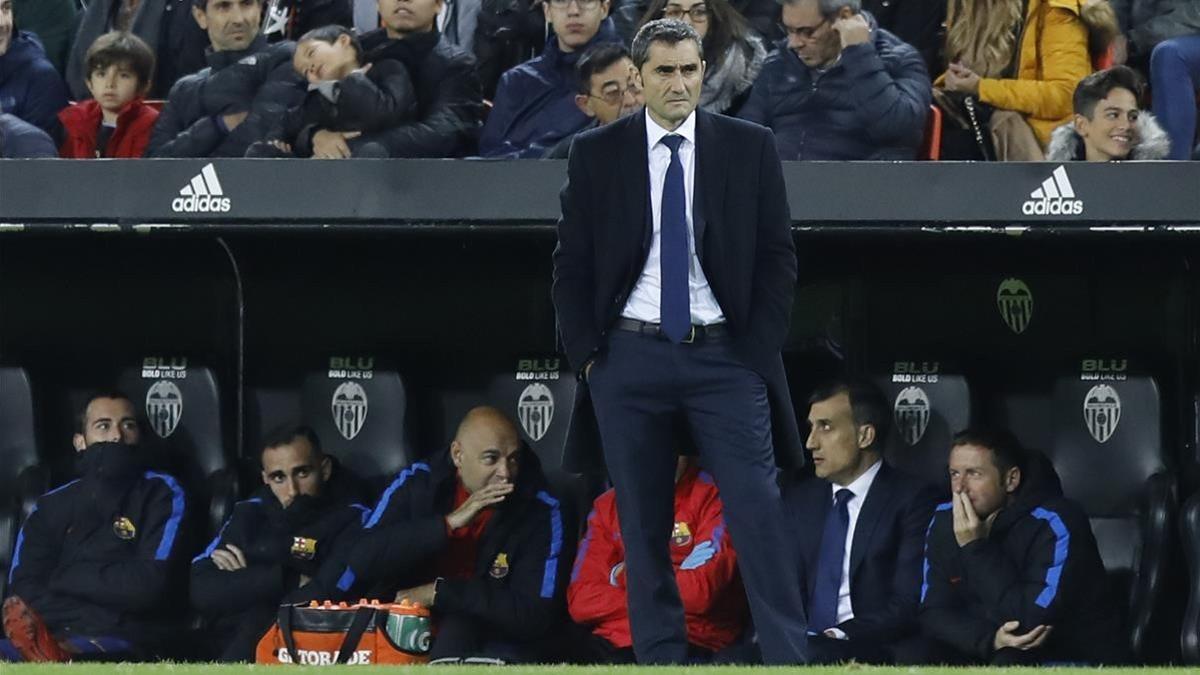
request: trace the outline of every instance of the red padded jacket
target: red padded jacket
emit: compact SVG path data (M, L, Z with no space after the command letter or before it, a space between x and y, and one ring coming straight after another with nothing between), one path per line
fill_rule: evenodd
M102 118L101 106L94 100L87 100L69 106L58 113L64 132L64 139L59 151L61 158L96 158L101 156L96 146L98 133ZM158 117L159 112L139 99L135 99L126 105L118 117L116 129L109 141L105 157L116 158L141 158L149 141L151 132Z
M723 506L712 478L692 465L680 478L675 487L675 524L670 543L670 552L683 605L689 643L713 651L727 647L742 635L747 623L748 607L736 563L736 556L723 519ZM610 490L598 497L588 520L587 532L580 544L567 594L569 612L575 622L591 627L593 632L619 648L631 647L632 642L627 607L623 564L626 555L619 529L615 492Z

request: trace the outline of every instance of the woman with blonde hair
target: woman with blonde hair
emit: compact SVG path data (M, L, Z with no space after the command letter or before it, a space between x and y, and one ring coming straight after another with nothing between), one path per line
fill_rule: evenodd
M948 0L945 56L948 70L935 82L935 101L965 130L968 143L960 143L958 148L944 146L943 159L968 159L973 154L989 158L989 150L999 160L1041 160L1054 128L1070 120L1072 112L1072 95L1078 82L1093 71L1092 52L1103 50L1115 29L1115 19L1106 1L1098 0Z
M706 65L699 106L709 112L734 115L747 97L766 57L766 49L761 38L728 0L652 0L640 23L641 26L653 20L663 18L680 20L690 24L700 34Z

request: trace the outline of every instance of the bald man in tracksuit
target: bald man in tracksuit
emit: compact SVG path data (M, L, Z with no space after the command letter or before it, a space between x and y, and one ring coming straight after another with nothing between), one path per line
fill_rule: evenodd
M563 602L569 556L561 506L550 490L536 455L519 438L514 423L495 408L475 408L464 418L449 449L404 469L384 492L338 577L317 580L336 597L356 599L362 597L407 598L432 609L437 631L431 650L431 660L446 662L466 658L536 662L550 631L565 620Z

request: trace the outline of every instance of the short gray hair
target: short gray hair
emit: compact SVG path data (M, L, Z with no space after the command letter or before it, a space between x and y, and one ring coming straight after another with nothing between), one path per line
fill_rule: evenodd
M820 13L824 16L832 16L840 12L842 8L846 7L856 14L860 13L862 9L862 4L861 0L816 0ZM776 0L782 6L794 6L805 0Z
M696 44L698 53L703 53L701 39L697 31L689 24L679 20L669 19L658 19L646 23L637 33L633 40L630 52L635 66L639 71L648 59L651 44L657 42L673 45L690 39Z

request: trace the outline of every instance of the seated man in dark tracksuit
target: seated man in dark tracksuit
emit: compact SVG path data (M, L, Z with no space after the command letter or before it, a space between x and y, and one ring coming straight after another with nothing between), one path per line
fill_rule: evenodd
M18 536L9 577L10 596L3 604L3 629L9 640L0 642L0 661L66 661L78 658L145 658L160 654L176 635L180 613L171 589L183 587L178 577L185 506L184 492L172 476L147 470L147 456L137 445L141 435L132 402L122 393L104 393L88 398L73 437L80 477L40 497Z
M1013 436L1007 432L967 430L954 437L949 460L952 500L937 507L927 535L921 614L922 648L910 653L908 660L1027 665L1051 662L1114 663L1123 659L1117 615L1109 594L1107 577L1087 517L1077 505L1064 498L1056 475L1046 459L1023 451Z
M356 600L361 597L411 600L432 609L437 633L431 648L431 659L445 662L465 658L486 658L507 661L536 661L539 641L564 620L563 601L568 556L564 548L564 524L559 502L551 494L536 455L521 442L513 422L496 409L482 407L471 410L461 423L449 449L403 470L385 491L337 578L322 578L322 584L334 584L334 595Z
M323 454L319 439L312 429L302 426L278 430L266 439L261 456L263 486L249 499L235 505L233 513L207 548L191 562L191 604L211 621L212 643L218 651L210 656L229 661L252 661L257 641L274 620L280 603L312 599L304 591L323 563L332 558L331 553L353 536L370 510L359 502L356 482L328 455Z

